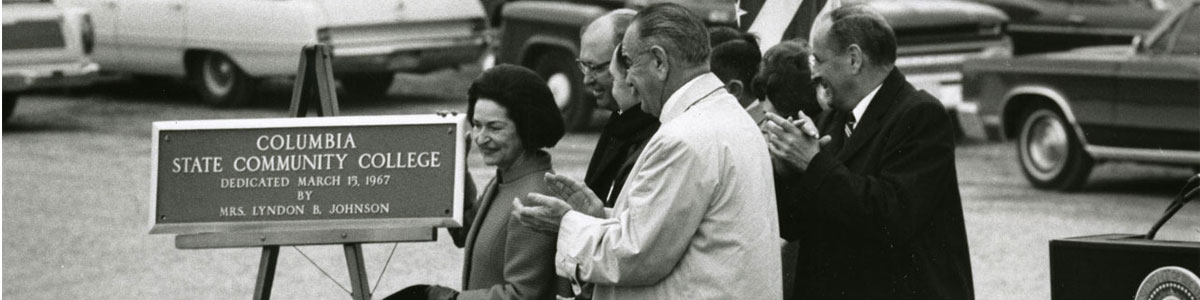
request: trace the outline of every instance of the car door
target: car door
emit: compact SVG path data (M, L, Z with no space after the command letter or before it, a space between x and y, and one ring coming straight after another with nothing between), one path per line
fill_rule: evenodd
M120 49L120 63L126 71L167 75L184 75L182 54L184 37L184 0L114 0L118 13L117 26L119 33L118 41Z
M1200 151L1200 6L1192 6L1189 12L1184 12L1172 27L1160 38L1154 41L1145 50L1121 65L1120 100L1117 105L1115 125L1124 131L1126 138L1121 146L1132 148L1154 148L1168 150Z

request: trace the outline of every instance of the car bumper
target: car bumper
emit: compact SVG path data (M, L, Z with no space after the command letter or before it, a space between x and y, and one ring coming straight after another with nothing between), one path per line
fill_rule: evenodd
M978 103L968 101L960 104L955 111L955 117L957 122L961 125L963 132L967 138L974 139L996 141L1003 141L1006 139L1004 133L1002 121L999 115L983 113L979 111Z
M482 37L466 43L415 49L374 49L367 51L334 48L334 72L340 74L392 72L402 71L415 72L421 72L456 66L466 63L478 61L487 46Z
M28 66L5 66L3 74L3 92L14 92L38 88L72 87L88 85L94 81L99 71L99 65L92 62Z

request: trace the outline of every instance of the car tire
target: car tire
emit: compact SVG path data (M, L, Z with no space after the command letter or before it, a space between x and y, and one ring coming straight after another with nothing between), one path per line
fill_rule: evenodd
M208 104L219 107L234 107L248 103L255 90L257 80L249 76L234 62L225 55L213 52L202 54L197 63L194 76L195 82L203 100Z
M1068 191L1077 189L1085 183L1095 162L1083 149L1082 145L1073 128L1065 119L1060 111L1051 107L1039 106L1028 111L1022 119L1017 146L1018 157L1021 168L1027 180L1035 187L1041 189L1052 189Z
M536 64L535 70L547 83L562 114L566 131L577 131L585 129L591 124L594 101L585 98L582 82L583 77L575 63L573 57L562 51L551 51L541 56Z
M373 74L358 74L341 76L340 80L347 94L351 95L356 100L376 100L386 96L395 78L395 73L383 73Z
M19 98L19 93L3 93L3 122L6 123L8 119L12 116L15 106Z

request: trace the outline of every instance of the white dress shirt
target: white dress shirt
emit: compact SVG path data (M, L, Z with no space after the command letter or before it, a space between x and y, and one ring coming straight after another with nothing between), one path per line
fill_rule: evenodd
M875 96L882 86L882 82L881 84L877 86L868 94L862 99L858 102L851 112L854 117L855 122L852 126L852 129L856 129L867 109Z
M572 280L597 283L593 299L780 299L782 295L778 225L770 158L766 143L755 123L713 73L707 73L694 79L672 94L665 104L660 118L662 125L639 157L607 219L597 219L572 210L565 215L560 226L555 260L557 274Z

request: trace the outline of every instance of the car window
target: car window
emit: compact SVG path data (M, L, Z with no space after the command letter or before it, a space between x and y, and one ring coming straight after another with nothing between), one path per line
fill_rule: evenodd
M1174 46L1169 53L1181 55L1193 55L1200 56L1200 8L1194 6L1186 15L1182 16L1180 24L1176 29Z

